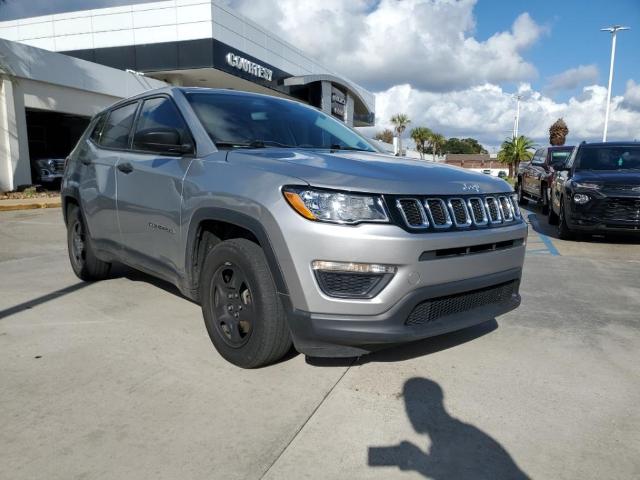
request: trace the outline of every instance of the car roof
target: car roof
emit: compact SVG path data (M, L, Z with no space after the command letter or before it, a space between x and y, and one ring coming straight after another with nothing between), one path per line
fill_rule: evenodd
M586 147L591 148L601 147L624 146L640 146L640 142L636 141L617 141L613 142L602 142L584 143L580 144L581 149L582 148Z
M132 102L159 94L166 94L173 96L176 92L187 93L212 93L224 95L240 96L250 98L264 98L275 99L293 103L307 105L295 99L291 99L265 94L228 89L200 87L178 87L169 85L165 87L149 90L118 101L99 111L96 115L98 115L126 104Z

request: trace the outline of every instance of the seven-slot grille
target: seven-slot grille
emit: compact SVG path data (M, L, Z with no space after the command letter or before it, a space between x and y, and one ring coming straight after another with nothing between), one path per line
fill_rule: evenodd
M501 195L494 195L463 197L426 197L403 197L396 200L395 205L405 226L413 230L423 230L467 229L473 227L500 226L514 223L521 216L516 201L510 194Z

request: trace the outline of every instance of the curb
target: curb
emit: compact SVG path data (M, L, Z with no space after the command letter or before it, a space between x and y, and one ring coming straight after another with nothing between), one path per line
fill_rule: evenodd
M5 205L2 204L2 201L0 201L0 212L5 211L28 210L32 209L51 208L57 208L61 207L61 200L55 200L53 201L45 201L34 203L24 203Z

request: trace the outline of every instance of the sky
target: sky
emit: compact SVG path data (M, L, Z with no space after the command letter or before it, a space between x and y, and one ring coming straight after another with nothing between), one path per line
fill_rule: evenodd
M223 0L241 13L286 39L336 72L358 83L376 94L376 125L369 133L389 126L389 118L397 112L408 113L412 126L426 126L446 136L474 137L494 152L512 130L515 111L514 93L522 94L520 131L542 145L548 143L548 126L562 116L570 128L568 143L601 139L603 125L611 46L611 34L599 31L604 26L619 23L630 26L631 30L619 33L612 96L612 110L609 127L609 139L640 139L640 0L316 0ZM1 20L83 9L144 2L132 0L6 0L0 7Z

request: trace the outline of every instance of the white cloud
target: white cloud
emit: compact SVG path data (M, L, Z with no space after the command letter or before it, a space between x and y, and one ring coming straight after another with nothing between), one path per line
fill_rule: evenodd
M485 40L475 38L474 0L260 0L225 0L242 13L282 37L331 69L376 92L377 126L365 130L373 132L390 126L388 120L394 113L405 112L413 119L412 126L425 125L447 136L475 137L489 147L498 146L512 131L515 106L513 98L504 89L504 83L520 83L519 91L524 97L521 107L520 131L542 144L548 143L548 128L558 117L563 117L570 127L569 141L596 140L601 137L606 93L605 87L595 85L599 73L594 65L581 65L551 77L543 92L533 90L528 83L537 76L536 68L523 57L524 51L548 32L547 28L537 23L525 12L518 16L507 31L497 32ZM625 97L613 97L609 130L611 139L640 139L640 86L630 82ZM556 101L549 96L558 91L581 87L582 92L563 102Z
M598 80L598 70L596 65L591 65L581 65L577 67L568 69L561 73L550 77L546 86L545 90L551 94L564 90L571 90L585 84L590 84Z
M627 108L640 112L640 84L638 84L632 80L628 80L626 86L626 90L624 96L624 100L623 105Z
M376 131L390 126L388 119L396 112L406 112L412 120L411 126L424 125L449 137L473 137L488 147L497 147L512 131L515 112L515 102L510 94L497 85L486 84L459 91L443 93L420 91L405 83L377 93L377 126L368 131ZM601 139L607 88L596 85L584 87L581 95L571 98L565 102L557 102L537 91L532 90L528 84L522 84L518 91L523 95L520 120L520 133L531 137L540 144L548 144L548 128L558 117L563 117L570 130L568 142L575 144L583 140L592 141ZM626 107L622 95L612 98L612 107L609 126L609 139L640 139L640 111L634 111Z
M546 30L525 13L516 18L510 30L496 33L483 42L472 36L475 25L473 9L477 0L406 0L401 2L394 0L325 0L321 2L314 0L228 0L232 6L248 17L274 31L329 67L370 89L384 89L407 82L420 89L435 91L449 91L486 83L528 80L537 75L536 69L521 56L522 51L533 44Z

